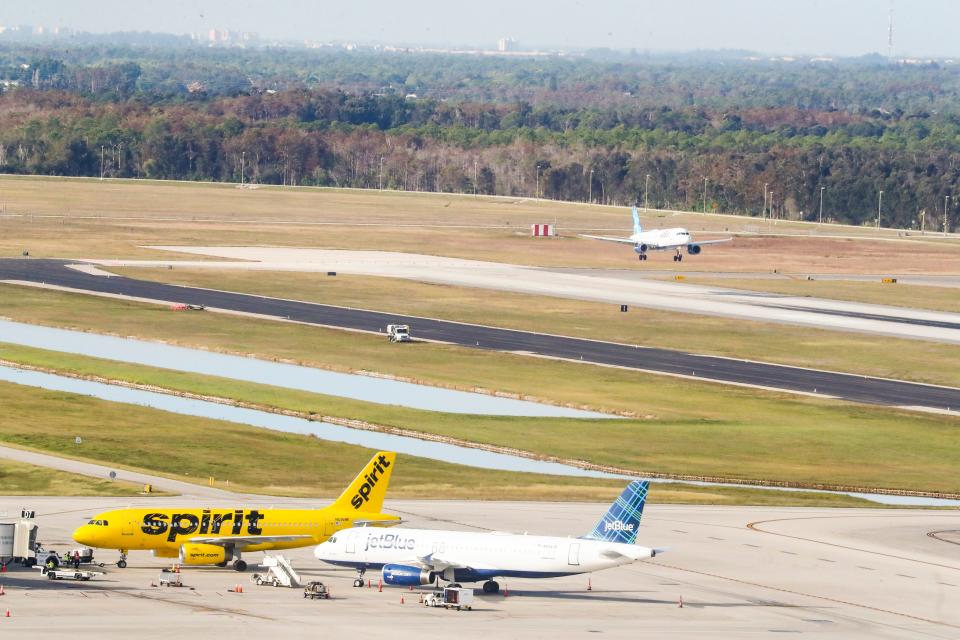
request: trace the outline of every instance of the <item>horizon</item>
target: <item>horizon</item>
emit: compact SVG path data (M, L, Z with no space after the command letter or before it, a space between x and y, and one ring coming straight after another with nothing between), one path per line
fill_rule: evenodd
M951 36L952 25L960 22L960 4L944 0L921 0L898 8L883 0L851 0L837 7L823 0L771 4L758 0L728 0L722 3L681 0L666 8L649 0L605 0L589 7L579 0L536 0L517 7L505 0L492 0L483 7L451 7L439 0L411 0L401 8L378 0L361 1L350 7L325 8L323 3L305 5L297 0L276 0L269 9L251 0L170 0L161 6L133 7L119 0L92 0L81 7L64 0L40 0L28 6L0 7L0 25L60 27L94 35L144 32L179 36L205 34L212 29L257 33L262 41L290 43L350 43L401 47L494 50L500 37L515 38L521 51L584 51L596 48L656 55L716 51L744 51L765 56L854 57L876 54L904 58L960 58L960 47ZM891 9L894 20L893 47L888 44Z

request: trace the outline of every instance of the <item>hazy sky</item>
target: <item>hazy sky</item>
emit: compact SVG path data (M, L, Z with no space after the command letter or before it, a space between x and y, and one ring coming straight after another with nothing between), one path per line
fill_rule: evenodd
M92 32L143 30L177 33L203 32L213 27L256 32L268 38L453 45L479 45L493 47L500 36L512 36L526 47L594 47L633 48L643 51L683 51L701 48L747 49L770 53L857 55L873 52L886 53L889 0L472 0L465 2L457 0L211 0L38 0L15 2L10 0L0 3L0 25L61 25ZM900 0L895 7L894 54L900 55L960 56L960 0Z

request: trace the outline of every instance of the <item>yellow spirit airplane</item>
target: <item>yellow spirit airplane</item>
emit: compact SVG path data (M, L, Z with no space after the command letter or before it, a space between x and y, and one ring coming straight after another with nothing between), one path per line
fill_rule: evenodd
M244 571L248 565L241 558L242 552L296 548L319 544L341 529L357 526L391 526L399 523L399 517L380 512L397 455L392 452L378 452L334 503L322 509L160 509L120 509L97 514L88 523L74 530L73 537L78 543L91 547L118 549L122 555L116 566L124 568L129 550L151 550L156 558L179 558L181 564L226 566L232 559L234 570Z

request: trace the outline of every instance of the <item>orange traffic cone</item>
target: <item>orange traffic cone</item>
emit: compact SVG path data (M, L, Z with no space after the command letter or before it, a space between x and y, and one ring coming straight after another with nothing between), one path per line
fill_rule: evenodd
M401 597L400 604L404 604L406 602L404 601L404 597L402 594Z
M1 583L0 586L0 596L4 596L5 594L5 590L3 585Z
M505 598L509 596L509 591L508 586L505 582L504 587L504 592L503 594Z
M413 590L413 585L409 585L408 591L412 592Z
M379 581L378 579L378 592L382 592L382 585L383 587L382 581L382 577Z
M6 609L6 613L5 617L10 618L11 616L11 614L10 609Z
M372 580L370 579L368 579L368 588L372 588Z
M678 608L683 608L683 601L682 594L679 598Z

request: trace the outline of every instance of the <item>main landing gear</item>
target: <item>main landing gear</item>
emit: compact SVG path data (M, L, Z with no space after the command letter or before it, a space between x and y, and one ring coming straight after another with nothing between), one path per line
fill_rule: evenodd
M496 581L490 580L483 584L483 592L486 594L494 594L498 593L500 589L500 585Z
M674 255L673 260L676 262L681 262L683 259L683 255L679 249L678 249L675 256Z
M125 568L127 567L127 563L126 559L129 551L121 549L120 552L120 559L117 561L116 566L121 569Z
M646 261L648 256L644 253L640 253L639 255L638 253L638 260L641 261Z
M234 560L233 566L234 570L240 572L244 572L247 568L247 563L241 559Z
M363 587L364 585L363 577L366 571L366 568L357 568L358 577L353 581L353 586L357 588Z

